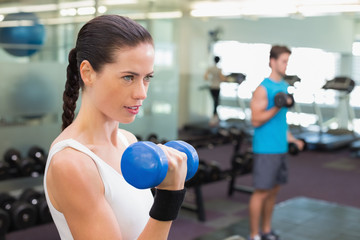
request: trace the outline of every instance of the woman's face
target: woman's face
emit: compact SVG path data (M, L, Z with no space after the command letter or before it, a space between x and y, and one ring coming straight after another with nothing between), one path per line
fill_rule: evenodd
M117 50L115 57L115 62L110 64L105 64L99 72L93 74L95 81L90 87L86 87L86 91L88 91L95 106L105 117L123 123L129 123L133 121L147 95L148 88L150 80L153 76L154 54L154 50L153 45L147 43L143 43L135 47Z

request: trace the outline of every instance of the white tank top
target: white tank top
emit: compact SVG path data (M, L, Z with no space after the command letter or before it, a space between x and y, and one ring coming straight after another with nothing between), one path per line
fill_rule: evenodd
M132 240L137 239L143 230L149 219L149 212L153 202L153 197L151 192L149 189L141 190L135 188L126 182L122 175L121 175L89 149L85 146L73 139L67 139L57 143L50 149L44 175L44 189L46 198L52 217L62 240L72 240L73 237L63 214L54 208L50 200L48 195L46 183L46 178L49 165L54 154L68 147L75 149L88 155L95 163L97 167L105 189L105 197L112 209L115 215L122 234L122 239L127 240ZM118 131L118 135L127 147L129 144L125 136Z
M208 77L210 84L210 88L213 89L220 89L220 85L222 81L220 75L221 77L222 70L216 66L213 66L208 68Z

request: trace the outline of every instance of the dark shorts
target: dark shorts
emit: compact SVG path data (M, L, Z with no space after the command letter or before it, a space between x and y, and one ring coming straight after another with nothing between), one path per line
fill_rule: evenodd
M286 154L254 154L253 177L253 183L255 189L263 189L265 190L270 189L278 185L286 184L288 180L288 162Z

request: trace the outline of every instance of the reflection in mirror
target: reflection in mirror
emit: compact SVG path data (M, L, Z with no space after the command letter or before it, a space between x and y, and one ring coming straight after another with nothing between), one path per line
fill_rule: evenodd
M55 74L64 68L58 64L46 64L46 67L42 64L28 64L2 63L2 73L0 81L0 126L25 125L33 125L52 122L56 123L58 118L60 95L59 90L59 84L64 80L64 73ZM43 70L47 68L47 72Z

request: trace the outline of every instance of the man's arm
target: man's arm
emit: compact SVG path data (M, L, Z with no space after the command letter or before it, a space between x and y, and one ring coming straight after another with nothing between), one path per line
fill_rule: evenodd
M254 92L250 103L251 113L251 120L252 124L254 127L258 127L262 125L271 119L279 110L279 108L275 106L270 109L266 110L266 109L268 105L267 94L266 90L263 86L259 86Z

